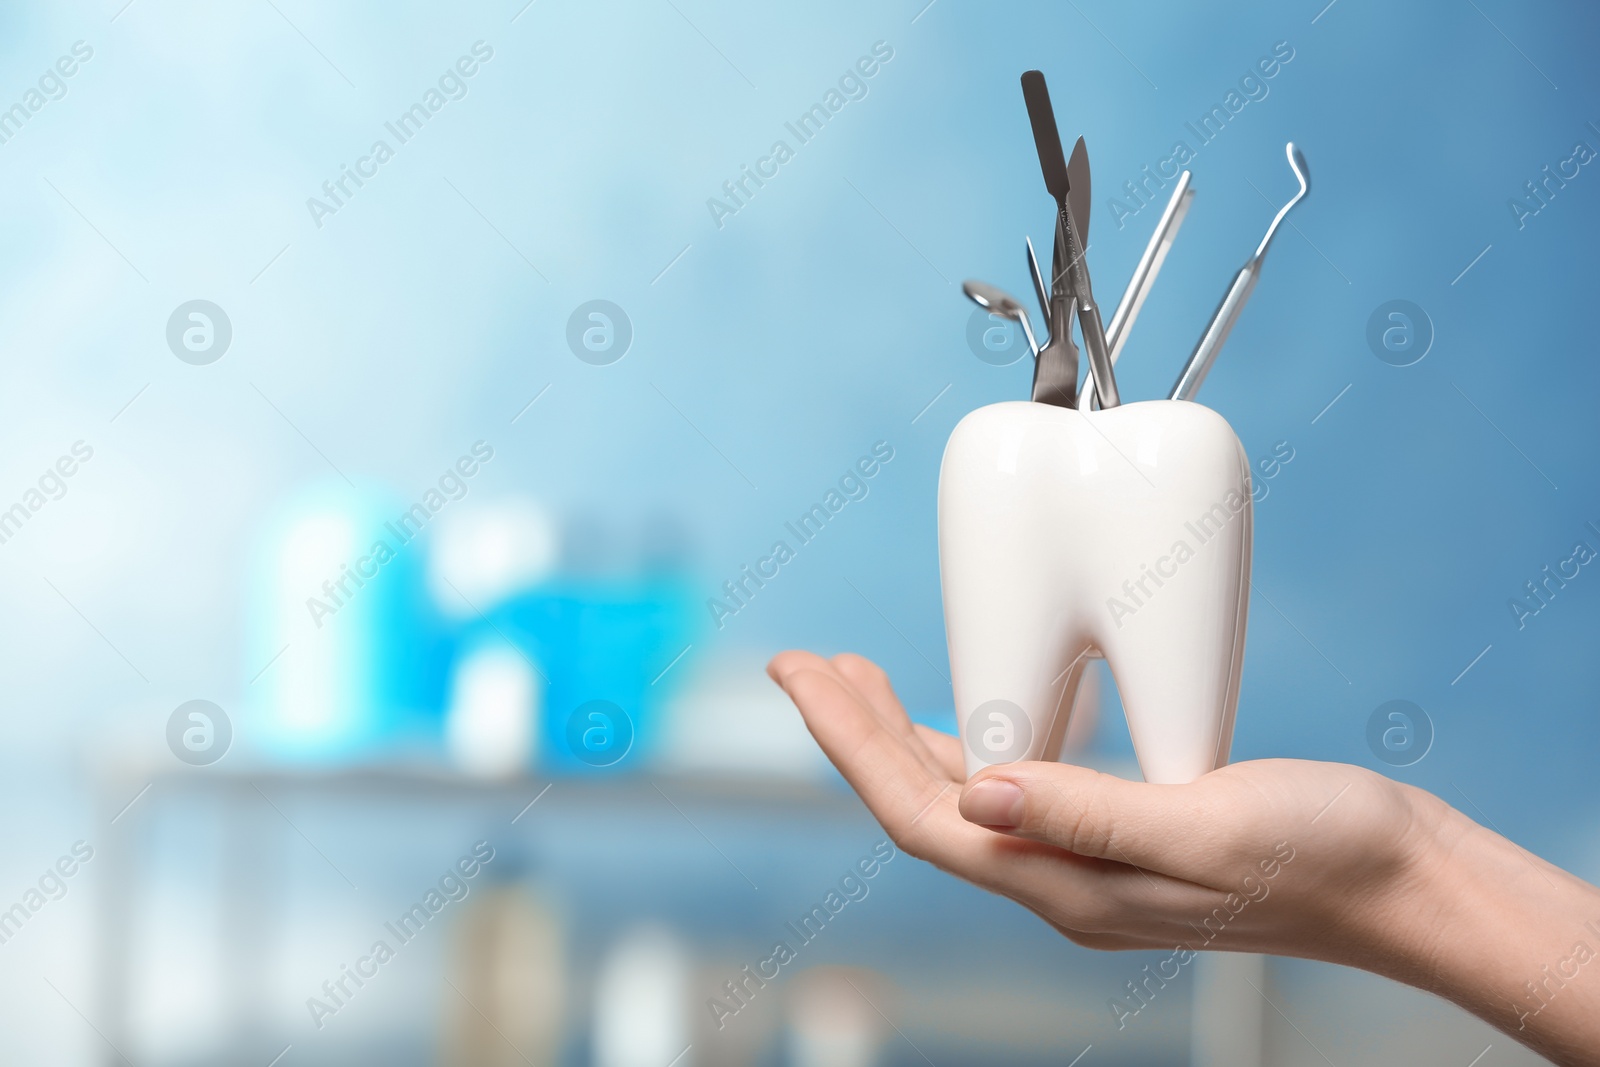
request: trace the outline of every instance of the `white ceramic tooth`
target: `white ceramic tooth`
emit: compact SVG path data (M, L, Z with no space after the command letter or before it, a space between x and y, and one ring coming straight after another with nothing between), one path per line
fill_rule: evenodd
M1087 413L1028 401L980 407L958 423L944 452L939 491L940 561L954 693L969 775L985 765L1019 759L1056 759L1086 655L1104 654L1116 681L1141 767L1149 782L1187 782L1227 761L1239 688L1248 600L1252 523L1248 462L1232 428L1213 410L1187 401L1158 400Z

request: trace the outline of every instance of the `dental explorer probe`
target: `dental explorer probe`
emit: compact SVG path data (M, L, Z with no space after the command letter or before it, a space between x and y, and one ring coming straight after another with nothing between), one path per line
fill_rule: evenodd
M1277 212L1255 252L1235 276L1200 340L1185 365L1170 395L1171 399L1192 400L1205 378L1255 286L1265 254L1278 228L1292 209L1308 195L1311 186L1306 159L1291 141L1286 144L1286 153L1290 166L1299 182L1299 191Z

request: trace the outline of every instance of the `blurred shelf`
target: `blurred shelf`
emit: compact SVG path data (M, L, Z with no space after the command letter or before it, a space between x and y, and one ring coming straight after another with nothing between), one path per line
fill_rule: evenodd
M649 774L629 772L532 775L493 779L466 775L441 766L378 766L331 768L242 767L238 769L153 767L131 763L101 766L97 779L103 801L117 813L145 788L166 793L226 794L257 791L273 796L312 793L370 799L493 801L524 803L545 791L591 807L631 807L668 800L740 806L768 811L794 810L822 814L866 814L861 801L841 783L788 777L666 771Z

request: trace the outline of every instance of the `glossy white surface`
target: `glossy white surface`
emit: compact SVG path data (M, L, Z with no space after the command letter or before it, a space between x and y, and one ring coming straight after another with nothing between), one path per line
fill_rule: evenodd
M1239 689L1248 601L1252 524L1248 461L1228 422L1211 409L1187 401L1155 400L1090 413L1024 401L994 404L970 412L951 433L941 468L938 509L941 574L955 701L969 775L985 765L1019 759L1057 759L1085 656L1105 655L1117 683L1142 771L1151 782L1183 783L1227 762Z

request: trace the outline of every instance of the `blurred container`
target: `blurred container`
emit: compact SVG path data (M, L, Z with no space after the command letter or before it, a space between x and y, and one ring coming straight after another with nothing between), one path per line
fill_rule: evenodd
M667 670L693 641L694 598L680 580L664 578L562 578L509 599L466 628L465 641L479 644L499 635L517 646L544 674L545 696L535 741L540 766L569 774L609 769L629 770L654 758L660 747L665 709L682 665ZM604 707L611 731L600 748L586 747L583 737L599 738L600 733L590 732L595 707Z
M593 1013L592 1062L597 1067L691 1067L694 1057L684 1055L689 1050L693 1008L690 981L693 969L688 950L675 934L661 925L636 926L621 937L602 961L596 980Z
M461 652L455 661L445 727L445 745L452 762L467 773L482 777L508 777L525 771L536 756L536 729L543 705L545 683L526 654L501 638Z
M810 968L797 975L785 993L788 1019L787 1062L794 1067L872 1067L880 1062L879 1053L888 1024L874 1003L884 1000L888 979L870 970L827 966Z
M428 567L429 588L442 611L453 618L470 619L548 578L555 568L561 550L556 523L542 507L526 497L505 497L486 501L464 501L459 509L442 515L432 541Z
M291 762L351 762L437 748L449 651L444 627L423 589L424 554L416 538L390 521L404 509L391 499L341 484L315 486L296 497L267 523L249 575L246 665L259 673L243 687L254 697L254 716L239 738L269 758Z
M566 967L560 919L540 896L517 884L489 885L471 897L455 929L446 978L443 1036L439 1062L446 1067L521 1067L526 1064L554 1064L563 1046Z
M251 578L249 663L265 666L253 684L260 715L246 732L272 760L344 763L419 756L436 761L442 745L454 763L473 774L504 777L537 765L567 774L636 767L659 750L665 704L683 670L668 671L691 645L696 605L679 569L686 550L681 532L663 518L646 523L638 552L612 553L602 527L562 538L556 522L532 500L516 497L452 504L417 530L401 525L402 504L336 483L315 487L293 500L268 527Z

